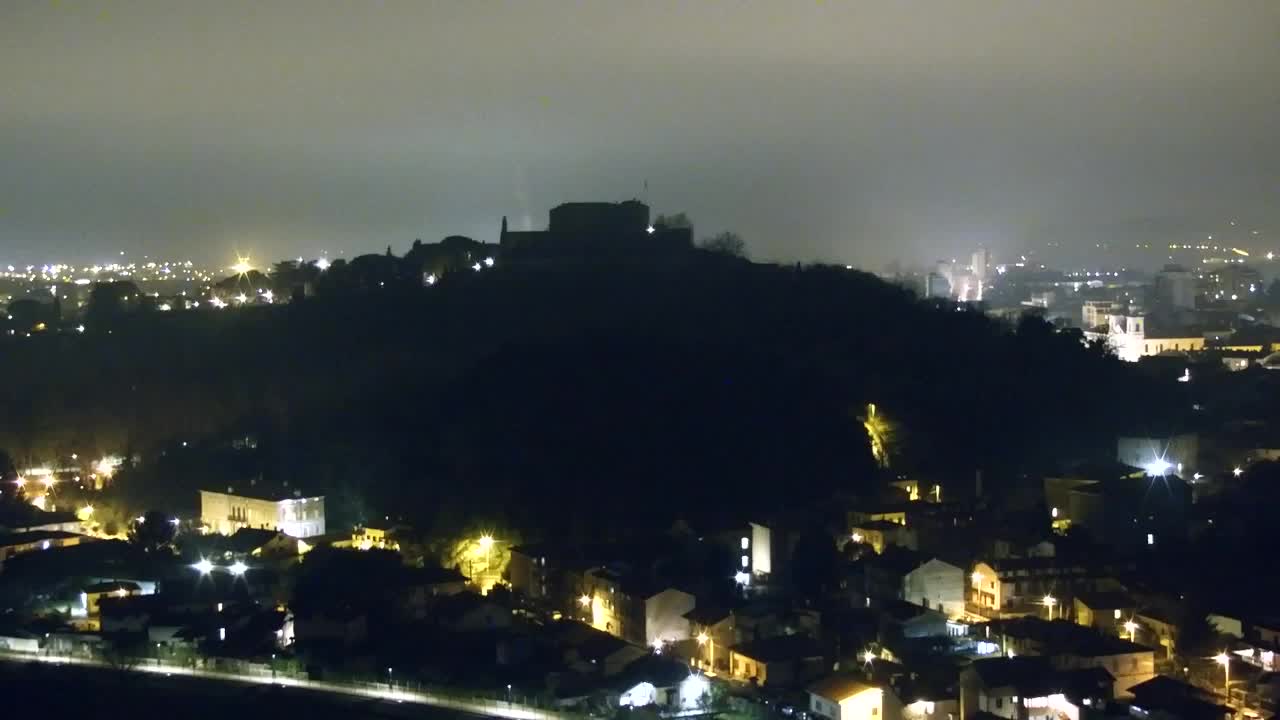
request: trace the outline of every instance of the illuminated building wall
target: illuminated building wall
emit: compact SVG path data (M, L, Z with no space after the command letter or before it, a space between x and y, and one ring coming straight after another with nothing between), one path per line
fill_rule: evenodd
M201 490L201 522L213 532L229 535L241 528L273 529L294 537L311 537L325 534L325 509L323 496L307 497L296 497L274 500Z

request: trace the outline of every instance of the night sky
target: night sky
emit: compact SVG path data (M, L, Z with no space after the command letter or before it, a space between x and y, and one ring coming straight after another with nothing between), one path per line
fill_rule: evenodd
M229 263L236 251L262 258L364 253L458 233L493 242L504 213L515 228L544 226L548 207L567 200L646 198L657 212L688 211L701 235L736 229L757 258L850 262L878 270L892 258L921 263L984 243L1000 254L1049 241L1090 249L1096 242L1195 240L1232 219L1280 238L1280 2L1179 0L885 2L658 0L482 1L4 0L0 5L0 262L96 261L126 253Z

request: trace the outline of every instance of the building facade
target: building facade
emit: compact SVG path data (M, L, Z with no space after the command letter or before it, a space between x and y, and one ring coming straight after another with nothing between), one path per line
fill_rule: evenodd
M211 532L229 535L242 528L252 528L277 530L293 537L307 538L326 534L324 496L301 497L300 493L287 497L257 496L201 490L201 522Z

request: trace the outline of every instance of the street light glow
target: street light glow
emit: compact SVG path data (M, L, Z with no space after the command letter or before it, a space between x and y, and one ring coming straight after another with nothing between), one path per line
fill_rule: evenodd
M591 602L590 596L584 594L578 598L579 604L583 607L587 607Z
M492 547L494 543L494 538L490 535L486 534L479 537L479 544L481 551L487 553Z
M1243 473L1243 469L1238 466L1233 469L1232 473L1236 477L1240 477Z
M202 575L207 575L211 573L213 568L213 563L203 557L197 562L190 566Z
M246 572L248 568L246 564L240 561L236 561L228 568L232 575L237 576L241 576Z
M700 645L704 645L708 642L709 638L706 632L704 631L699 633L696 637L697 643Z

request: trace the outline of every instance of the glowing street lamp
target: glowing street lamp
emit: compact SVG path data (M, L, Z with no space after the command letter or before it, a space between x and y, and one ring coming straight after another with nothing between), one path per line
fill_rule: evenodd
M1057 599L1052 596L1047 594L1041 601L1041 604L1047 608L1049 619L1052 620L1054 613L1054 607L1057 603Z
M715 668L714 663L714 639L704 631L702 631L695 637L699 646L706 647L708 652L708 664L713 672Z
M26 478L22 476L18 476L16 480L14 481L16 485L19 489L24 489L27 482Z
M1216 662L1224 667L1224 686L1228 700L1230 699L1230 675L1229 668L1230 656L1224 651L1211 658Z
M869 649L862 654L862 659L864 664L868 665L872 664L876 656L874 652Z
M207 575L211 573L213 569L213 563L203 557L197 562L190 566L202 575Z
M246 564L240 561L236 561L228 568L232 575L237 576L243 576L248 568Z
M327 258L321 257L315 261L315 265L319 270L323 271L327 270L330 266L330 262Z
M1130 642L1136 642L1136 630L1138 629L1138 625L1132 618L1123 624L1124 629L1130 633Z
M479 544L482 552L487 553L492 547L494 543L494 538L490 535L486 534L479 537Z
M236 263L229 268L239 275L246 275L254 269L252 265L249 257L239 257L238 255Z
M1238 478L1244 473L1241 467L1237 466L1232 471L1233 475Z
M588 595L584 594L578 598L578 603L584 608L588 607L591 603L591 599Z

